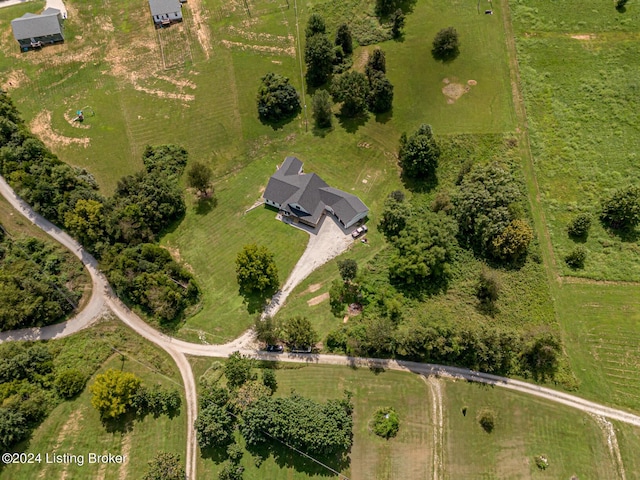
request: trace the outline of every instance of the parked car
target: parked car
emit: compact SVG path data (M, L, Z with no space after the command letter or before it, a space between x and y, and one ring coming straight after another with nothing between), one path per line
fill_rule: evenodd
M266 350L266 351L270 352L279 353L283 352L284 348L282 345L267 345Z
M298 354L304 353L304 354L308 353L312 353L312 347L308 346L306 346L296 347L298 346L291 348L291 353Z
M368 231L368 227L366 225L362 225L352 232L351 236L355 239L366 233Z

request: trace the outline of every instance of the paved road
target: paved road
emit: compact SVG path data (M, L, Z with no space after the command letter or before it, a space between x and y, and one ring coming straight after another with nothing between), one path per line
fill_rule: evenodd
M91 299L86 307L73 318L62 324L35 329L7 332L0 336L0 341L49 339L67 336L89 326L100 317L107 307L127 325L139 334L168 352L177 364L185 387L187 406L188 433L186 467L188 478L196 479L197 445L193 426L197 413L197 401L195 379L186 355L214 357L225 357L237 350L260 360L316 364L343 365L353 367L375 367L443 377L461 379L492 385L527 394L572 407L591 414L598 415L640 427L640 416L589 401L576 396L521 381L473 371L469 369L404 361L324 355L271 354L246 348L247 340L251 336L246 334L230 343L219 345L208 345L194 344L170 337L155 330L129 309L114 295L107 281L97 268L97 261L69 236L33 211L28 205L18 198L4 179L0 176L0 193L23 215L73 252L84 264L91 276L93 284Z

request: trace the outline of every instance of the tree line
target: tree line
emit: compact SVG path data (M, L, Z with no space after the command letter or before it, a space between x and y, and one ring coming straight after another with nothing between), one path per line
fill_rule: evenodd
M14 105L6 93L0 93L0 171L19 195L39 213L52 222L63 227L87 249L103 262L107 275L124 298L141 306L147 313L163 322L170 322L180 318L184 308L197 302L199 290L191 274L183 269L154 244L163 230L183 216L186 209L182 191L178 181L182 175L188 159L187 151L176 145L147 146L143 154L144 170L120 179L112 196L105 197L99 193L96 181L88 171L64 164L29 132ZM209 192L210 168L195 163L189 173L195 180L190 182L201 194ZM133 266L133 260L136 256L143 261Z

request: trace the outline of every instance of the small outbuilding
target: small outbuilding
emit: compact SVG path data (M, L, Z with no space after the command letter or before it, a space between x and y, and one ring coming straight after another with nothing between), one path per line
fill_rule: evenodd
M14 38L19 42L20 46L24 51L30 48L39 48L46 44L52 44L64 41L63 26L63 19L60 10L53 8L48 8L40 14L27 13L21 17L11 21Z
M171 24L173 22L178 22L182 21L182 3L178 0L149 0L149 4L152 17L156 27L160 27Z

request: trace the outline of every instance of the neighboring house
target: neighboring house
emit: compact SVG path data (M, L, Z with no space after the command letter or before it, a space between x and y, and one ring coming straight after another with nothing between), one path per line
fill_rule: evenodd
M152 17L156 26L168 25L173 22L177 22L182 21L182 13L181 9L182 5L179 0L149 0L149 4Z
M23 50L40 47L46 44L51 44L64 41L63 28L63 20L60 10L53 8L46 8L40 15L29 13L11 21L14 36Z
M303 163L295 157L287 157L281 166L271 177L263 195L266 204L279 209L284 215L289 216L309 226L316 227L325 212L329 212L334 215L343 227L348 228L368 215L369 211L365 204L356 196L331 187L316 174L305 174L302 170Z

